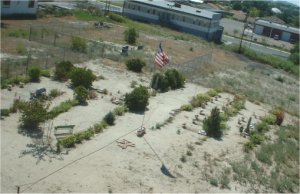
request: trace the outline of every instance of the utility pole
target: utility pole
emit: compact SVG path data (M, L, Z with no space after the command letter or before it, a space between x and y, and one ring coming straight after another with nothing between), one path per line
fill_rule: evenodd
M241 48L243 39L245 32L245 30L247 26L247 21L249 14L247 11L246 16L244 22L244 27L240 42L238 53L241 53Z

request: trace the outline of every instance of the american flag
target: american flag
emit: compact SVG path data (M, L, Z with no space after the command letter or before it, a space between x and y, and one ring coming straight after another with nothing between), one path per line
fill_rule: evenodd
M162 67L168 63L169 62L169 58L168 57L164 52L162 48L161 43L159 44L159 48L155 56L155 62L161 67Z

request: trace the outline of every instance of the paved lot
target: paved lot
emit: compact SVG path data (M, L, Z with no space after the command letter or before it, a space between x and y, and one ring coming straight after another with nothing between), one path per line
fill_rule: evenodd
M252 38L252 29L248 29L245 33L247 35L247 39L252 39L252 40L256 39L258 43L263 43L267 44L271 46L282 47L279 49L287 50L292 49L294 45L287 42L282 41L278 40L274 40L274 39L263 36L261 36L256 34L255 33ZM238 21L226 18L223 18L220 23L224 28L224 34L227 34L231 36L235 36L240 37L242 33L244 24L243 23L243 22ZM234 33L235 30L239 31L236 33Z

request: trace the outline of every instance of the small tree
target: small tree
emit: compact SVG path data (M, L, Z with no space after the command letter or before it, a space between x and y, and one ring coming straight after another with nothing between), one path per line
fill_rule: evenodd
M291 56L290 54L289 60L293 62L294 64L299 65L299 41L290 52L291 52Z
M203 128L206 132L208 136L212 137L219 138L222 136L221 121L220 113L218 108L216 107L212 109L211 114L209 117L204 119L203 124Z
M82 68L73 68L73 69L70 74L71 81L74 88L75 87L82 86L88 89L89 88L92 86L92 82L96 80L96 76L94 75L90 69Z
M165 75L159 73L155 73L152 78L151 83L151 88L155 89L156 90L161 90L159 91L164 92L168 90L169 86L168 80Z
M111 112L109 112L109 113L105 115L104 120L108 125L114 125L115 117L115 115Z
M136 40L139 36L138 32L134 29L136 28L130 28L128 29L124 32L125 40L128 44L135 44L136 42Z
M47 111L44 104L42 102L35 100L36 101L31 101L27 103L26 103L25 107L22 111L22 114L20 120L22 127L24 127L26 129L34 129L38 128L39 123L40 123L46 120L47 116Z
M127 61L126 60L126 65L128 69L133 71L136 72L141 72L143 67L147 64L142 60L137 58L138 59L131 59Z
M71 71L74 68L73 64L69 61L62 61L58 63L57 63L55 67L54 78L55 79L60 81L64 81L67 80Z
M126 93L125 99L125 103L127 107L128 107L130 111L144 111L146 107L148 104L148 100L150 96L146 87L142 86L138 86L140 87L136 87L131 93L127 94Z
M79 37L72 37L71 42L72 46L71 47L72 50L80 52L86 52L87 44L85 40Z
M88 91L85 87L81 86L77 86L79 87L76 87L74 91L75 97L81 104L85 103L88 97L89 92Z
M29 77L31 82L39 82L40 80L41 69L38 67L36 66L34 66L30 68L28 72Z

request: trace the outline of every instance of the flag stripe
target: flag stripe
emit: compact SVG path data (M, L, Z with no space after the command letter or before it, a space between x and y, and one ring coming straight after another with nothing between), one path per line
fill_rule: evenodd
M169 61L169 60L168 56L164 53L162 48L161 45L160 43L159 48L155 56L155 62L161 67L162 67L168 63Z

